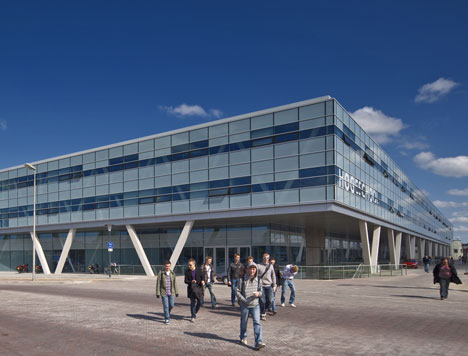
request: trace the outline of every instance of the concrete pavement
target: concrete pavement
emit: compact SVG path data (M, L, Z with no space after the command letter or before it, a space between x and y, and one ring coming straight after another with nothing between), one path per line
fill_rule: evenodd
M164 324L161 301L155 298L155 278L115 276L111 278L101 275L85 275L39 276L35 282L30 282L30 276L10 273L0 273L0 297L2 301L0 312L0 355L160 355L199 355L203 354L244 355L257 354L320 355L436 355L447 353L464 354L468 348L468 276L463 275L464 269L459 272L464 284L460 286L451 285L448 300L439 300L438 287L432 284L432 277L421 270L411 271L406 276L327 281L296 280L297 294L296 309L278 307L278 314L262 322L264 339L267 347L260 351L253 351L252 323L249 319L248 334L249 348L239 343L239 310L230 306L230 288L216 283L215 290L220 307L214 310L209 308L208 295L195 324L189 322L189 303L182 277L178 277L179 293L170 326Z

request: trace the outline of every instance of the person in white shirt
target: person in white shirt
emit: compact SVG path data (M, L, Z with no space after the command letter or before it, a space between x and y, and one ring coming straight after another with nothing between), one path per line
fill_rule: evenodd
M213 309L217 307L217 303L215 295L213 289L213 287L215 279L215 272L214 268L212 264L212 259L209 255L205 259L205 263L202 267L203 274L203 278L205 282L204 287L204 292L207 287L209 289L212 307ZM202 302L203 306L204 302Z
M290 287L290 292L289 305L294 308L296 307L295 303L295 287L293 281L295 275L297 274L298 268L296 265L290 264L284 267L282 274L282 285L281 302L281 306L284 307L285 303L286 287Z

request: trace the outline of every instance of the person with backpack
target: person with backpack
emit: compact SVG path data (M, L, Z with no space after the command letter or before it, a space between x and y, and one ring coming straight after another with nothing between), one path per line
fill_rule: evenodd
M255 349L259 350L266 346L263 342L262 329L260 318L259 300L262 296L262 284L257 271L257 266L254 262L248 266L248 270L243 279L238 284L236 288L236 293L240 306L240 342L245 345L247 345L247 326L249 315L252 317L255 342Z
M273 298L273 293L276 292L276 278L273 266L269 262L270 254L265 252L263 255L263 262L257 265L258 274L260 275L260 279L262 283L262 296L260 300L260 306L261 320L266 320L266 312L271 306Z
M160 271L157 277L156 288L156 297L159 298L161 297L163 306L165 321L166 325L170 323L170 313L174 306L174 296L178 298L178 290L176 282L176 277L175 273L171 269L171 262L167 260L164 265L164 270Z

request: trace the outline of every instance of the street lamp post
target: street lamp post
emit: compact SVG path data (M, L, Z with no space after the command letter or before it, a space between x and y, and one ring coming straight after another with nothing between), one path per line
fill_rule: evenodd
M36 236L36 167L29 163L25 163L25 167L33 170L33 181L34 179L33 186L33 238L33 252L32 281L36 280L35 279L35 272L36 258L35 260L36 254L36 242L35 244Z

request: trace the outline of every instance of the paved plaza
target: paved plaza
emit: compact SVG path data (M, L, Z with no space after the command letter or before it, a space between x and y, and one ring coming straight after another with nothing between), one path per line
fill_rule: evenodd
M296 280L297 294L296 308L280 307L276 316L269 316L262 324L266 348L260 351L253 350L253 336L251 319L248 328L248 347L239 344L239 309L230 306L229 288L221 284L214 286L220 308L212 310L209 306L208 297L194 324L189 321L189 305L182 277L178 277L180 295L177 299L170 326L164 324L161 301L155 297L155 278L125 276L108 278L104 276L88 275L40 276L32 283L29 276L10 273L0 273L0 295L2 302L0 313L0 355L164 355L254 355L270 353L276 355L433 355L447 354L464 355L468 349L468 276L463 275L464 268L459 268L464 285L451 285L448 300L440 301L437 287L432 284L432 275L419 270L409 271L407 276L328 281Z

